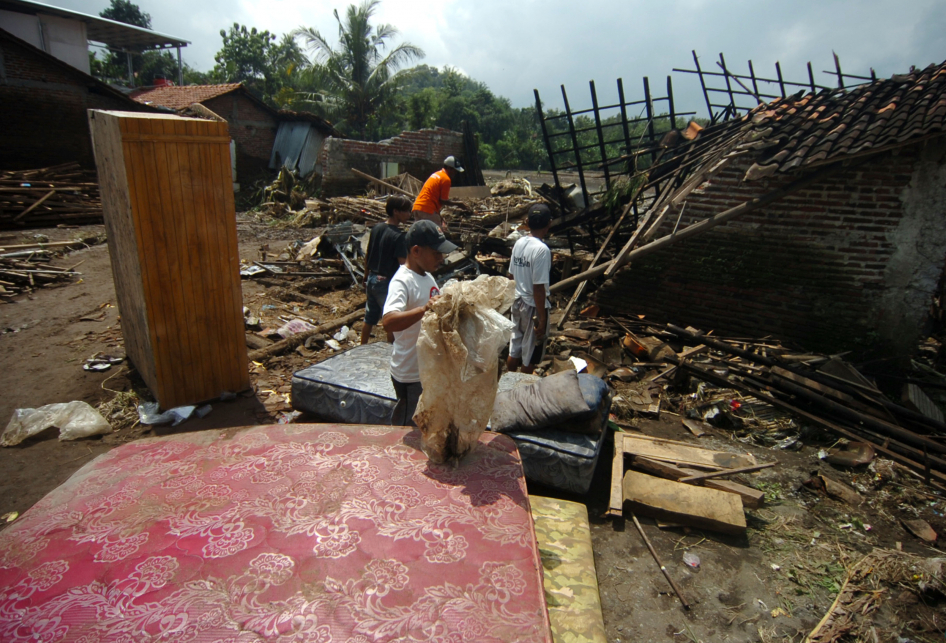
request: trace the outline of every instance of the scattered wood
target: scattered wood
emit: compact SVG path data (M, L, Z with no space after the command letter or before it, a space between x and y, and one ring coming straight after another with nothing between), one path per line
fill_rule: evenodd
M41 227L52 227L63 223L75 224L100 223L103 219L96 172L82 169L77 162L62 165L23 171L0 171L0 229L19 229Z
M778 462L770 462L753 465L712 472L705 472L692 475L680 480L680 482L693 482L731 475L744 473L748 473L776 466Z
M929 544L935 544L938 538L938 535L927 522L921 519L913 520L900 520L903 525L911 534Z
M685 478L698 474L695 470L676 466L671 464L638 456L634 456L631 461L631 466L636 469L649 474L680 482ZM714 489L737 494L742 498L743 506L754 509L761 507L764 503L764 492L727 480L705 479L693 482ZM733 471L722 471L727 474Z
M710 450L675 441L627 434L623 434L623 452L672 463L708 467L712 469L728 469L752 466L758 464L753 456L746 454L736 454L727 452Z
M745 534L746 526L745 515L740 497L734 494L668 480L633 471L627 471L624 476L623 484L624 500L630 503L634 511L664 520L733 535Z
M854 506L858 506L863 503L864 499L855 490L844 484L824 475L815 475L803 483L807 487L824 493L830 497Z
M248 357L250 361L258 361L273 357L295 349L299 345L304 343L307 338L314 335L324 334L355 322L362 318L364 314L365 299L361 299L360 303L356 304L356 310L340 318L322 324L310 330L292 336L283 340L274 343L268 347L250 352Z
M682 423L695 437L700 437L708 432L709 426L704 422L691 419L683 419Z
M631 513L632 520L636 527L645 544L658 566L686 610L691 609L679 588L673 580L668 571L661 561L653 546L644 531L635 514Z

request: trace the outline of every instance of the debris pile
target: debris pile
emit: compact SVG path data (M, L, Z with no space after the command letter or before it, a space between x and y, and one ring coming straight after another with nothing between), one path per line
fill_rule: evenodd
M946 449L939 436L946 434L946 425L918 386L907 389L914 398L925 397L924 405L911 408L891 401L875 384L839 357L806 353L788 349L776 341L718 337L692 329L637 319L581 319L551 332L547 359L538 368L550 372L578 366L608 379L617 392L615 412L619 420L640 417L659 418L661 411L673 412L690 421L687 428L696 434L704 422L730 430L739 438L783 449L799 449L803 443L803 427L819 429L850 441L869 444L873 450L918 473L934 486L946 490ZM913 408L930 408L925 414Z
M72 248L77 248L97 242L96 238L61 242L51 242L39 241L35 243L15 244L0 246L0 299L10 301L16 296L28 293L37 288L67 283L82 275L74 270L83 262L65 268L50 265L50 261Z
M82 169L78 163L68 163L51 167L21 171L0 171L0 229L21 229L33 227L52 227L62 224L76 224L99 223L103 220L96 172Z

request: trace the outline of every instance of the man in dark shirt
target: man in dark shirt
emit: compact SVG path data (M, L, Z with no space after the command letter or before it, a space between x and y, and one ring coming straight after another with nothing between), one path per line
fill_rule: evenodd
M368 343L374 326L380 321L390 280L401 264L406 261L407 251L404 234L397 227L409 220L412 214L412 202L404 196L391 196L386 203L387 220L374 226L370 233L366 259L365 285L367 294L366 313L361 335L361 345ZM388 333L387 342L393 343L393 334Z

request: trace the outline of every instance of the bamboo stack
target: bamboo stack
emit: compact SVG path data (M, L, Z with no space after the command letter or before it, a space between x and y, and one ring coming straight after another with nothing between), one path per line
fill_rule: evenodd
M372 199L359 197L340 197L329 199L329 203L336 222L345 221L350 221L358 223L374 223L386 219L385 202Z
M38 287L70 281L81 274L71 269L52 266L45 263L50 258L50 252L41 250L11 253L0 257L0 299L8 301L19 295L29 292Z
M82 169L76 162L49 167L22 171L0 171L0 229L18 229L55 226L62 224L78 224L99 223L103 220L97 180L95 172Z

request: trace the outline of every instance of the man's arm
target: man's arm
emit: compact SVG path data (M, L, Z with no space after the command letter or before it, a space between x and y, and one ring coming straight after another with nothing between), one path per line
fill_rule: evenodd
M430 299L425 306L403 311L392 311L385 314L382 318L381 323L386 332L392 333L403 331L421 321L425 313L433 302L438 298L435 296Z

